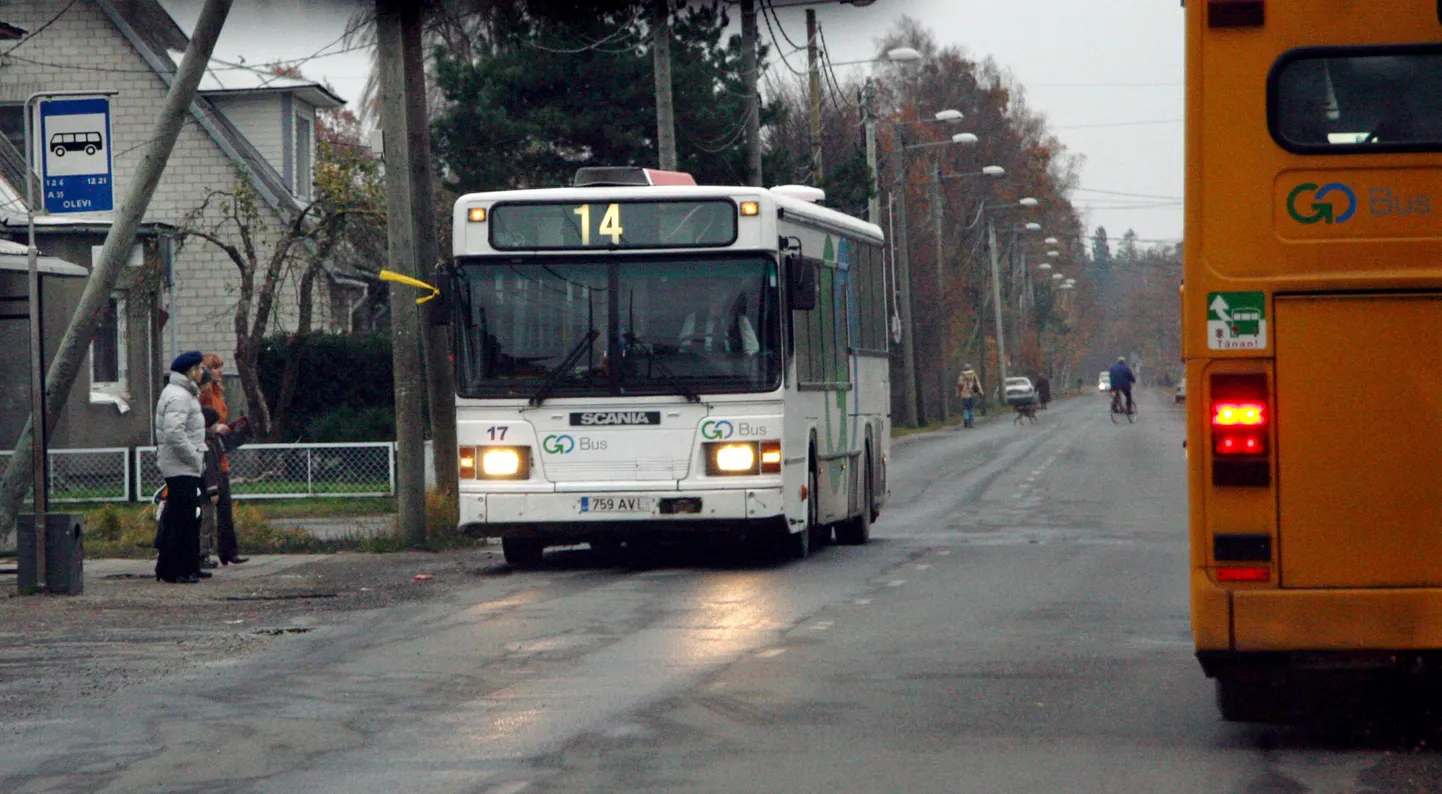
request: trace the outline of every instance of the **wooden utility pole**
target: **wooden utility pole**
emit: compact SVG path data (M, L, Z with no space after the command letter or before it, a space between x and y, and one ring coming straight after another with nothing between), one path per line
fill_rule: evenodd
M880 198L877 156L876 123L875 110L873 105L874 93L872 80L868 77L864 87L861 99L861 108L864 118L865 150L868 172L868 198L867 221L876 224L880 224Z
M758 187L763 186L762 157L759 116L758 61L757 55L758 39L756 0L741 0L742 53L743 59L742 80L745 97L747 162L747 185Z
M987 219L987 242L990 258L992 282L992 296L995 313L996 332L998 351L999 389L1008 375L1008 371L1003 322L1003 310L1001 292L1001 283L995 230L989 213Z
M376 0L376 13L379 84L387 197L388 269L413 278L420 278L416 259L414 191L411 182L409 115L407 111L404 39L407 27L420 24L419 8L407 0ZM413 292L393 287L389 291L397 448L396 483L398 502L398 521L405 542L412 547L423 547L428 539L426 522L422 406L425 395L421 355L420 312Z
M148 139L148 146L138 165L127 195L117 210L97 261L45 378L44 399L45 431L51 430L63 410L81 366L85 362L95 331L134 244L134 239L184 123L191 117L188 112L233 0L206 0L180 65L170 84L163 108ZM0 484L0 536L13 530L19 506L33 477L36 440L34 436L34 416L25 424ZM37 524L37 549L44 549L43 524ZM36 576L43 577L45 570L42 556Z
M893 245L893 255L896 265L898 286L901 293L899 302L902 315L903 381L903 419L907 427L917 427L919 423L917 404L917 384L914 343L914 318L908 247L908 223L906 209L906 172L905 145L899 125L897 129L896 158L897 162L894 179L893 194L897 196L898 219Z
M947 345L949 334L948 314L945 300L943 216L940 162L940 153L933 157L931 188L931 206L935 243L936 332L934 341L937 353L934 365L937 369L939 417L943 422L950 414Z
M812 170L813 185L820 186L823 180L822 127L822 105L817 23L815 9L807 8L806 13L810 111Z
M654 72L657 113L657 141L659 156L659 168L666 170L677 170L677 159L672 88L672 74L670 48L671 38L671 26L669 0L653 0L653 50Z
M416 249L417 278L430 283L436 265L442 261L438 237L425 79L422 36L423 12L418 2L405 11L402 22L409 162ZM443 310L438 299L423 304L421 315L424 343L427 394L431 427L432 457L437 489L454 507L458 505L458 457L455 394L449 328L432 322L432 313Z

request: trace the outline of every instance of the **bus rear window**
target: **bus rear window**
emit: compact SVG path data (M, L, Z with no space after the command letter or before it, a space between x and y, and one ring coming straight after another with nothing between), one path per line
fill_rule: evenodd
M1274 139L1284 148L1297 153L1346 153L1442 150L1442 45L1409 45L1384 47L1326 48L1295 50L1284 55L1273 68L1269 81L1269 125Z

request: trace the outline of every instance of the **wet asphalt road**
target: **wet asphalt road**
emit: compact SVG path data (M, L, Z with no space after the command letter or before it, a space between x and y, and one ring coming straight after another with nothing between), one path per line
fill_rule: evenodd
M667 550L655 558L610 565L584 549L551 551L542 571L480 570L473 583L440 600L350 615L254 656L141 686L6 730L0 740L0 791L519 792L1307 792L1442 791L1440 757L1414 744L1342 739L1302 729L1227 725L1217 720L1210 687L1192 657L1187 618L1184 461L1181 411L1159 393L1144 395L1138 425L1113 427L1100 396L1057 403L1034 425L1015 427L1008 421L920 438L893 449L892 498L866 547L828 547L801 563L765 561L729 550Z

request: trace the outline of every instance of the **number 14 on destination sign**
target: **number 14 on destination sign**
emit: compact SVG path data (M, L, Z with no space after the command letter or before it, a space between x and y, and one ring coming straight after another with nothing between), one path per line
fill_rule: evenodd
M597 231L598 235L610 236L612 244L619 245L624 232L620 221L620 205L616 203L610 203L602 217ZM572 212L580 217L581 221L580 228L582 245L591 245L591 206L586 203L575 208Z

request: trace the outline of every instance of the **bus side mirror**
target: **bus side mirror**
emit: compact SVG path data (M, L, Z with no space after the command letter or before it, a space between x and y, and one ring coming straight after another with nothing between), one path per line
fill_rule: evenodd
M455 275L449 268L443 265L439 265L435 268L432 283L440 292L432 300L428 301L430 324L434 326L448 326L451 322L451 316L455 287Z
M816 261L805 258L799 250L786 253L786 268L788 287L788 301L790 309L800 311L810 311L816 307L818 291Z

